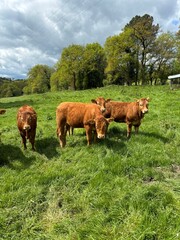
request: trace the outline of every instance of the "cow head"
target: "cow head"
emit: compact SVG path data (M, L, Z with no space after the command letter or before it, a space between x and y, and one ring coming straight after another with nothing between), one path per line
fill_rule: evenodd
M29 112L23 112L21 113L20 114L19 119L23 126L23 130L27 130L27 131L31 129L32 122L36 119L36 114L33 114Z
M97 99L92 99L91 102L96 104L100 106L100 108L101 112L105 112L106 108L105 106L107 102L108 102L112 99L108 99L104 100L106 99L102 97L98 97Z
M149 97L147 98L142 98L138 100L137 99L138 106L139 104L139 109L142 114L144 114L148 113L148 105L150 100Z
M85 124L88 124L94 126L97 134L97 138L102 139L104 139L108 128L109 123L113 121L114 120L113 118L109 118L107 119L103 117L97 117L97 118L90 120Z

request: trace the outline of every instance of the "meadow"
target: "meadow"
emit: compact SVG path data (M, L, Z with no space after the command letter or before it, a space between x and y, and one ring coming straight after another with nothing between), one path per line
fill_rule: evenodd
M0 108L6 108L6 113L0 117L0 240L106 240L175 240L180 239L180 107L180 90L170 90L169 86L110 86L107 87L81 91L66 91L51 93L28 95L17 97L0 99ZM55 114L56 108L61 102L68 101L89 102L99 96L119 101L133 101L142 97L150 97L149 112L144 118L139 130L139 134L135 136L133 128L131 139L126 139L126 124L111 122L106 139L100 140L88 147L84 129L74 129L74 136L67 136L67 146L61 150L56 134L56 127ZM27 144L27 150L23 150L21 140L16 123L16 115L18 108L25 104L31 105L36 111L38 116L38 122L35 147L36 151L31 151L31 145Z

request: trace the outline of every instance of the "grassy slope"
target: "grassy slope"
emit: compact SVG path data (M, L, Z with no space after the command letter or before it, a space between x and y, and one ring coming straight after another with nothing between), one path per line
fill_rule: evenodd
M122 87L113 86L91 90L74 92L70 91L0 99L0 108L8 109L5 115L0 116L0 130L1 134L0 155L0 239L60 239L64 240L77 239L107 239L130 240L134 239L153 240L180 239L180 151L178 147L180 142L179 105L180 91L170 91L169 86L153 87ZM87 102L98 96L102 96L116 100L131 101L137 98L149 96L152 100L150 103L149 112L145 117L141 126L139 135L132 134L132 138L127 142L125 124L110 123L108 138L88 147L86 145L86 140L83 129L75 129L74 136L67 136L67 147L62 150L56 137L55 110L59 103L63 101L78 101ZM16 124L16 113L18 108L24 104L28 104L34 107L38 115L38 124L36 142L36 152L31 152L29 143L27 152L23 150Z

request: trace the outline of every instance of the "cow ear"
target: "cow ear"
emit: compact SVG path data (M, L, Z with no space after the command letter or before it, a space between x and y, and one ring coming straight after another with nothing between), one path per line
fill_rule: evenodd
M106 99L106 103L111 101L111 99Z
M146 99L148 102L151 101L151 100L148 96Z
M94 119L92 119L88 120L88 121L83 124L85 125L92 125L96 122L95 121Z
M109 123L115 120L113 119L115 118L110 117L112 118L108 118L106 119L108 122Z
M139 103L140 100L139 99L137 100L136 98L136 102Z
M91 102L97 104L97 101L95 99L91 99Z

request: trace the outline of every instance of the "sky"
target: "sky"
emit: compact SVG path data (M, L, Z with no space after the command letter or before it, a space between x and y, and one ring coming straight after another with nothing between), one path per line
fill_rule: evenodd
M108 36L113 36L120 33L125 26L131 19L137 15L142 16L147 13L154 18L154 24L159 24L162 31L178 32L180 24L180 0L33 0L29 1L25 0L0 0L0 77L5 77L13 79L26 79L29 70L37 64L47 65L51 67L55 65L60 58L62 50L72 44L86 45L88 43L92 43L97 42L103 46Z

